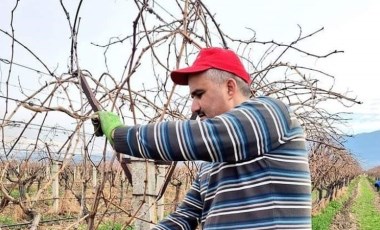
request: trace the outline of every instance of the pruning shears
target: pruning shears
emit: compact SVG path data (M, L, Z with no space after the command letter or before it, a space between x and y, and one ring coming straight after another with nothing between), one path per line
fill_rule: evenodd
M75 71L73 74L78 76L78 79L83 92L85 94L92 109L95 112L102 110L101 104L99 102L96 98L89 85L86 79L84 74L80 71ZM132 184L132 175L126 163L120 160L125 158L120 158L120 153L115 153L117 154L117 158L120 163L123 170L127 179L128 179L129 183ZM104 135L100 127L100 123L99 119L94 118L93 120L92 118L92 122L95 127L99 127L95 130L95 134L96 136L100 136Z

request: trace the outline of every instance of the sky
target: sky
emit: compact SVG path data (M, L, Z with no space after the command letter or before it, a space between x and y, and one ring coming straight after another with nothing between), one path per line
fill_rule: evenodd
M314 65L335 76L337 88L343 91L349 91L351 96L356 96L363 104L348 108L334 106L330 109L352 113L351 120L348 127L343 127L351 133L371 132L380 129L380 93L378 92L380 71L379 66L380 42L380 15L378 11L380 7L380 1L370 0L357 1L353 0L317 1L295 0L288 1L278 0L259 1L255 0L238 0L230 1L208 0L204 4L215 14L216 19L227 34L232 34L236 37L247 35L247 27L255 29L257 40L293 41L298 34L299 24L305 33L310 33L324 27L324 30L308 43L303 44L307 50L324 53L335 50L344 50L343 54L336 55L326 61L320 60ZM17 36L34 50L51 66L55 66L59 70L65 69L68 63L69 34L69 28L61 7L58 1L40 0L19 1L19 6L15 14L15 32ZM103 40L111 34L119 35L122 33L119 28L123 27L125 22L132 22L132 17L124 6L129 0L118 0L110 1L100 0L88 1L84 0L81 13L83 18L81 22L80 41L83 45L81 49L82 53L88 53L87 58L83 58L81 64L86 67L99 65L103 59L97 59L91 50L91 42ZM10 10L14 7L15 1L5 0L0 8L0 28L10 32ZM0 38L0 58L9 58L9 39L1 33ZM20 51L21 55L16 58L18 62L38 66L39 64ZM6 77L5 64L0 62L0 79L3 83ZM155 2L163 4L170 4L169 0ZM112 62L121 61L116 59Z

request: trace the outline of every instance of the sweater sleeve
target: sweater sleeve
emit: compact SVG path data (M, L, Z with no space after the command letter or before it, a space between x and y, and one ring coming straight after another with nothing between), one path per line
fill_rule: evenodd
M119 128L115 130L114 146L116 151L122 153L141 158L169 161L188 161L201 160L211 162L236 162L243 161L254 158L266 153L270 152L291 139L303 137L303 131L294 117L292 118L288 109L281 101L267 97L259 97L245 102L228 112L210 119L206 119L202 121L196 120L173 121Z
M201 216L203 207L201 198L200 193L200 188L199 177L197 176L192 185L190 189L187 193L184 199L180 205L176 210L176 211L172 213L152 229L154 230L195 230L199 223Z

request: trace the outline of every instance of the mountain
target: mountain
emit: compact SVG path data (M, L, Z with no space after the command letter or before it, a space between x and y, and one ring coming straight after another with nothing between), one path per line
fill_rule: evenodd
M354 156L361 164L362 168L366 170L380 165L380 130L368 133L361 133L348 138L344 145Z

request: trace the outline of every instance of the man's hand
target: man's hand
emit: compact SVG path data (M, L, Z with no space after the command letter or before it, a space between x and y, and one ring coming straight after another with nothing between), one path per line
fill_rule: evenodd
M120 119L118 115L112 112L102 111L97 111L91 118L92 122L94 126L95 135L98 136L102 136L104 132L107 139L111 144L112 145L114 144L113 139L113 133L114 129L118 127L123 126L123 124Z

